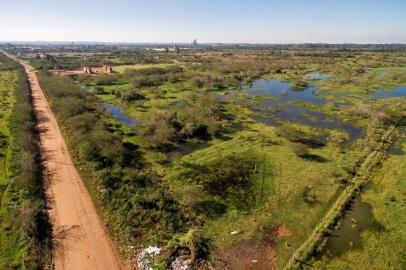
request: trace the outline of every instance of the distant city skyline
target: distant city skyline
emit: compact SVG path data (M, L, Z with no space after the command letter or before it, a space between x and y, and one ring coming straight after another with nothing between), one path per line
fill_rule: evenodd
M201 1L179 0L132 0L101 1L89 0L85 1L73 0L68 1L34 0L14 0L1 3L0 30L0 41L42 41L140 43L192 43L196 38L199 43L352 43L406 43L406 0L390 0L386 1L374 0L311 0L307 1L291 0L282 1L262 0L243 1L239 0L211 0Z

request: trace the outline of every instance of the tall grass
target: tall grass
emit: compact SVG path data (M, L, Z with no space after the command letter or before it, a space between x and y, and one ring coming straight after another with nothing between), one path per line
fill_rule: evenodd
M5 64L1 68L16 72L17 76L17 80L14 88L15 101L9 121L10 138L10 161L8 165L8 182L6 198L3 198L2 211L4 215L0 222L4 223L9 222L11 230L16 233L12 236L18 238L0 244L2 249L15 248L15 246L7 247L8 244L19 244L19 255L12 258L1 258L7 262L12 259L12 264L6 263L0 266L3 269L15 269L19 268L28 269L45 269L51 266L51 261L50 253L52 245L50 235L51 229L48 219L46 208L41 161L38 133L36 127L36 119L33 109L30 91L25 72L20 64L0 53L0 60Z

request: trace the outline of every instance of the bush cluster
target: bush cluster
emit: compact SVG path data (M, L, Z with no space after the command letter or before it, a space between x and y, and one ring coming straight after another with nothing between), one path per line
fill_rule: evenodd
M221 103L214 98L209 97L205 95L195 95L192 97L194 105L184 108L179 108L158 112L153 115L144 121L142 130L143 134L148 140L151 147L158 148L163 150L168 149L176 143L192 139L205 140L209 140L213 137L219 137L223 132L222 124L227 120Z
M41 85L45 92L69 142L70 148L78 167L82 167L96 175L96 182L88 181L88 186L92 189L90 193L97 194L98 203L103 207L108 223L112 228L119 239L130 243L139 239L160 243L166 239L170 238L172 233L177 233L186 230L189 221L186 215L161 182L160 177L152 172L139 150L137 145L124 141L123 136L112 127L102 121L102 117L107 117L98 99L91 93L82 90L69 79L43 73L39 75ZM95 190L102 190L100 194Z

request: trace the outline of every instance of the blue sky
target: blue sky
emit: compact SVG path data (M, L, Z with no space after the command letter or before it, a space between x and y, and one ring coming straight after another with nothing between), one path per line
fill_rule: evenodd
M104 0L3 0L0 4L0 41L19 41L23 40L36 41L99 41L122 42L189 42L196 38L200 42L220 42L281 43L321 42L332 43L406 43L406 0L244 0Z

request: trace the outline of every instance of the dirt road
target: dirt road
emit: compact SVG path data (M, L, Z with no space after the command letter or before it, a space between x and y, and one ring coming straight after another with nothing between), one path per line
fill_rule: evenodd
M107 235L103 225L100 220L89 195L82 181L71 160L56 120L53 115L40 87L35 74L29 65L24 65L27 73L32 90L34 109L39 121L40 139L46 174L48 176L47 193L49 197L50 215L54 228L55 249L53 262L56 270L113 270L126 268L117 255L111 242Z

